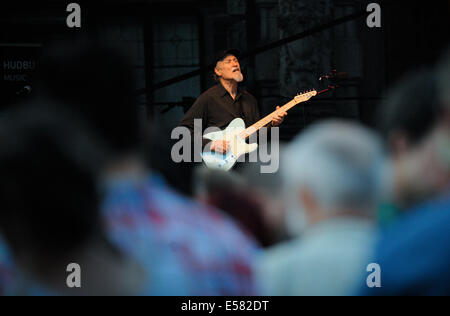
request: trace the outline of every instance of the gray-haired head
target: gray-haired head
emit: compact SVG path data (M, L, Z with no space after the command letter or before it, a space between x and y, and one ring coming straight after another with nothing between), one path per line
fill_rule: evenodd
M286 190L296 202L291 201L290 209L304 209L299 200L300 191L305 188L313 195L321 211L331 214L340 211L361 211L370 213L374 211L383 192L384 182L384 152L381 142L377 136L369 130L359 125L342 121L329 121L311 127L295 139L286 149L282 156L281 171Z

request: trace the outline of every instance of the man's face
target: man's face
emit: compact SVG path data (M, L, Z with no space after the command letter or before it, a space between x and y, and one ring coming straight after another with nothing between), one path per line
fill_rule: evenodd
M217 63L215 70L216 75L220 77L225 80L234 80L237 82L241 82L243 81L243 77L238 59L234 56L233 55L229 55Z

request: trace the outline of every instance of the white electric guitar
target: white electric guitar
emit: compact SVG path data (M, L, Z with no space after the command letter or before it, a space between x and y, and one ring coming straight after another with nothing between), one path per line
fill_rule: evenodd
M230 146L228 152L225 154L217 153L213 151L205 152L202 153L202 158L207 167L214 169L218 169L226 171L230 170L241 156L254 151L258 148L258 144L247 144L245 140L261 128L272 122L274 116L280 113L286 112L298 104L307 101L318 94L316 90L311 90L311 91L298 95L291 101L249 127L245 129L245 122L240 118L236 118L229 124L225 130L206 134L202 137L213 141L220 140L224 140L228 141Z

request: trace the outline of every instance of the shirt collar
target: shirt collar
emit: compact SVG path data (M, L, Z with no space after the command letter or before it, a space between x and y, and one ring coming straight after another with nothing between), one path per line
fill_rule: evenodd
M222 97L226 95L227 93L228 95L228 92L219 81L218 85L220 89L220 96Z
M230 95L228 91L224 88L222 84L219 81L218 85L220 88L220 96L223 97L226 95ZM241 97L242 93L242 91L240 87L238 86L237 90L237 94L236 99L237 100Z

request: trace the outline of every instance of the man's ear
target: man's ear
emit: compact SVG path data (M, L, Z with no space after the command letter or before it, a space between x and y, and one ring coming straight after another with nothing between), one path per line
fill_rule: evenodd
M216 66L214 70L216 75L219 77L221 77L221 73L220 69Z

